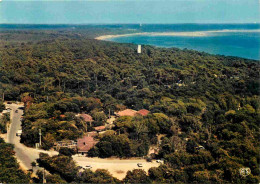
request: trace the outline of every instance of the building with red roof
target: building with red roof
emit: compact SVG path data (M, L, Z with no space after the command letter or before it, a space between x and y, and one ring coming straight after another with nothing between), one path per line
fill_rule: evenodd
M64 119L66 117L63 113L62 115L61 113L60 118Z
M120 117L123 116L129 116L134 117L137 111L130 109L126 109L122 111L120 111L115 113L115 115Z
M129 116L133 117L137 115L146 116L151 112L145 109L142 109L138 111L137 111L130 109L125 109L127 110L120 111L114 114L119 117L124 116Z
M107 128L104 126L98 126L96 127L92 127L98 132L103 131Z
M93 148L98 141L94 140L94 138L90 136L85 136L83 137L78 139L77 141L77 145L78 153L82 153L82 154L86 153L92 148Z
M142 109L136 112L138 113L135 113L142 116L146 116L151 112L145 109Z
M77 116L81 118L86 122L93 122L93 120L92 116L91 116L87 114L80 114Z

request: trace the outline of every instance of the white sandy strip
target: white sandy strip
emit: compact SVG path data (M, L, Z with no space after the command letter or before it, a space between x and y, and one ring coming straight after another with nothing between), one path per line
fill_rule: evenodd
M255 29L253 30L223 30L205 31L187 32L150 32L132 33L128 34L114 35L105 35L97 37L94 39L101 40L105 40L113 38L121 37L136 36L141 36L139 35L148 36L184 36L197 37L208 36L209 33L220 33L237 32L260 32L260 29Z

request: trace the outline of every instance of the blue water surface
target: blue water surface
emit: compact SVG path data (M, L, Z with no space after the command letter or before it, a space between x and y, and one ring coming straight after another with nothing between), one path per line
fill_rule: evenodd
M150 45L161 47L175 47L183 49L186 48L201 51L207 52L212 54L216 54L230 56L236 56L245 58L252 59L260 60L260 32L229 32L227 33L212 33L207 36L198 37L184 36L144 36L146 35L138 36L120 37L108 39L109 41L113 41L123 43L130 43Z

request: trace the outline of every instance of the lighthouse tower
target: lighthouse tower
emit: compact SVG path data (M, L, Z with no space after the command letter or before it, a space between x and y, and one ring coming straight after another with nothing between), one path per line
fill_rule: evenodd
M137 53L140 54L141 54L141 45L138 45L137 49Z

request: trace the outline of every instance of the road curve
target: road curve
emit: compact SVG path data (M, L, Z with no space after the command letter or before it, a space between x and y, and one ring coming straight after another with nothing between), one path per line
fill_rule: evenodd
M39 158L39 152L48 153L50 156L58 154L57 152L53 151L47 151L30 148L20 143L20 137L16 136L16 132L20 129L21 129L21 117L23 114L23 110L19 109L19 107L23 107L23 105L11 104L6 104L7 109L8 107L12 109L10 113L11 124L7 132L6 142L9 143L14 144L14 149L16 157L21 167L26 170L31 169L31 162L36 161L37 158ZM36 167L33 171L37 171L40 168ZM14 111L18 110L18 112L17 113Z

